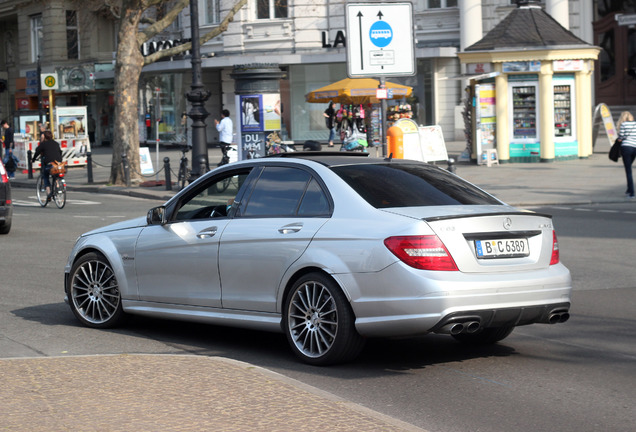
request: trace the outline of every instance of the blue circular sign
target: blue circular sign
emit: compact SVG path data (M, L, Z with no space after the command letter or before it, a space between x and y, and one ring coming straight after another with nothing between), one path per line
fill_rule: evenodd
M380 48L386 47L392 40L393 36L393 32L391 26L387 22L383 21L376 21L370 28L369 35L371 42L376 46Z

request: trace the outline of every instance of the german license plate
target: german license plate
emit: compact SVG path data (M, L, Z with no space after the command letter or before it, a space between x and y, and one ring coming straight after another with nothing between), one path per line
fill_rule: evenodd
M477 257L482 259L497 258L501 258L524 257L529 255L529 249L528 240L524 238L519 238L515 239L503 239L481 240L475 240L475 246Z

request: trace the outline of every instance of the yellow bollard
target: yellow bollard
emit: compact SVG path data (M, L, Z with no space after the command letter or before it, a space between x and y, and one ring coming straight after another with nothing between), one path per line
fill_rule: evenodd
M392 158L400 159L404 159L403 138L403 132L401 128L397 126L393 126L388 129L387 134L387 152L389 157L392 153Z

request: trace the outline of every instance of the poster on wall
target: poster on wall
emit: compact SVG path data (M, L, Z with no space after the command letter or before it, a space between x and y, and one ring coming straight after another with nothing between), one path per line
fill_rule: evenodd
M484 149L493 149L495 145L496 111L496 101L494 84L481 84L475 87L478 99L477 120L477 125L480 149L479 153Z
M264 130L267 131L277 131L281 129L281 109L280 94L263 94L262 97L263 106Z
M87 111L86 106L82 106L78 107L58 107L55 109L57 130L56 129L58 139L71 139L86 136Z
M241 122L241 132L260 132L264 131L263 116L262 117L263 95L241 95L240 98Z
M265 156L265 132L243 132L241 135L241 145L240 149L241 159L252 159L259 158Z

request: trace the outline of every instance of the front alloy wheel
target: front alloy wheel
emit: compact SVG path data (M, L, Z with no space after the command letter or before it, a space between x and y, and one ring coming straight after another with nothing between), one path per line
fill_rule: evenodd
M124 314L121 303L121 295L118 282L112 269L106 258L98 253L90 253L77 260L72 268L69 280L68 294L70 307L77 318L86 326L96 328L106 328L113 327L121 321Z
M364 344L364 340L355 329L355 318L349 304L341 290L332 279L322 273L312 273L303 277L295 283L286 299L283 319L286 336L293 350L297 356L307 363L317 365L324 365L343 362L351 360L358 355Z

